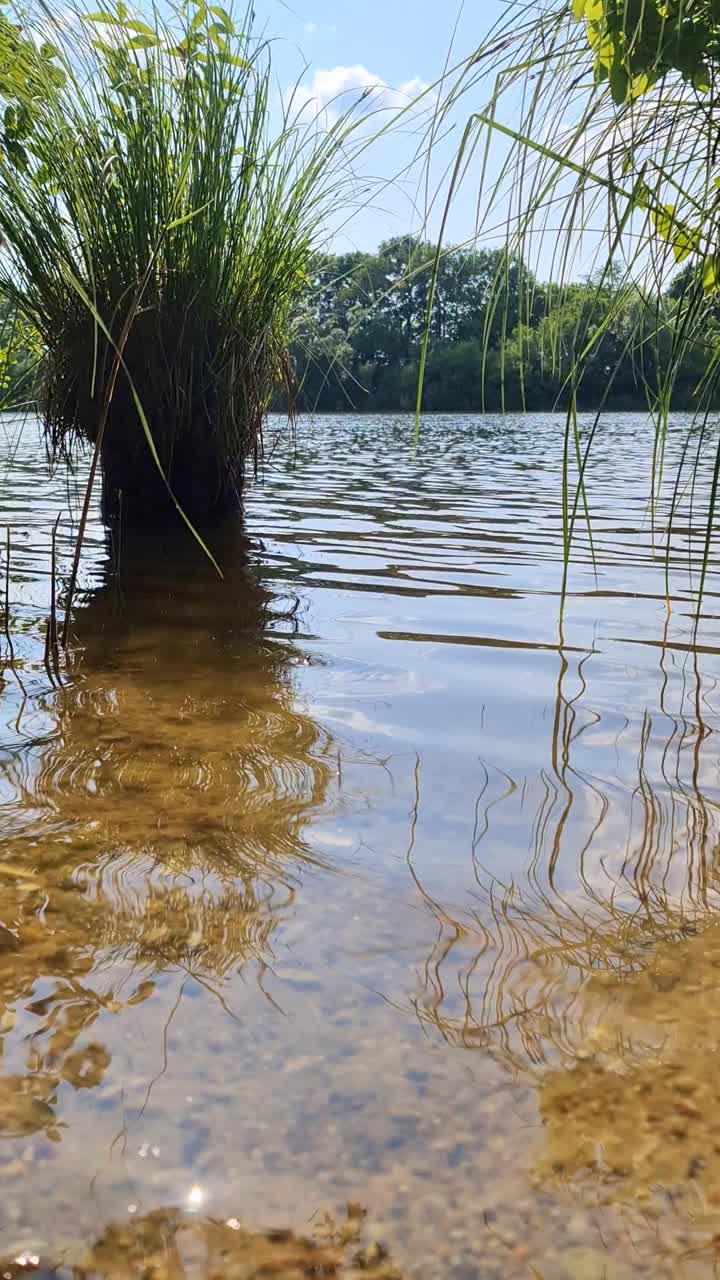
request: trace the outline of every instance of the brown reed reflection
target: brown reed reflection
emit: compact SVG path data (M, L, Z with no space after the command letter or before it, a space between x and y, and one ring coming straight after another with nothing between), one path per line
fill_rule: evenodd
M716 1275L720 1248L720 1001L720 858L714 684L703 680L697 652L678 658L669 645L660 650L660 694L650 686L645 708L637 697L617 716L593 708L590 658L571 667L562 654L548 749L549 768L534 779L515 779L483 762L470 853L475 882L462 907L450 907L424 884L417 850L422 808L422 766L418 758L408 863L437 933L411 1002L424 1031L439 1035L453 1050L480 1051L535 1087L539 1123L527 1133L529 1185L540 1194L571 1196L579 1215L597 1214L598 1225L618 1212L626 1223L629 1239L653 1272L659 1255L672 1275ZM507 848L506 818L533 831L525 874L507 877L489 866L496 848ZM590 1274L606 1274L603 1253L595 1252ZM607 1258L608 1274L615 1274L616 1258Z
M62 1081L79 1090L101 1083L111 1063L95 1025L102 1014L126 1014L152 994L158 975L173 970L204 985L224 1006L223 981L241 968L253 973L260 987L272 958L273 934L293 902L303 869L318 862L304 835L307 822L326 804L336 769L334 744L296 702L291 671L296 655L288 640L297 606L273 599L252 572L241 528L229 527L221 541L224 581L184 545L122 546L118 572L77 609L70 672L45 701L46 731L37 740L15 745L0 761L0 782L14 820L0 841L0 1034L12 1036L16 1006L24 1001L34 1023L27 1039L26 1074L0 1078L0 1132L41 1127L55 1137L55 1098Z
M436 942L425 963L413 1004L420 1021L454 1046L487 1050L518 1070L574 1063L591 1050L602 1003L612 1000L620 1011L627 985L667 955L682 954L681 946L714 926L718 907L718 802L712 795L717 776L706 715L711 690L703 690L698 662L669 671L672 657L662 650L660 704L633 725L625 716L609 750L606 736L598 755L603 762L614 753L618 771L603 777L586 766L593 764L592 749L583 752L583 737L605 731L601 714L592 709L587 673L589 654L571 670L565 653L561 654L548 756L550 765L530 786L483 763L471 851L475 888L470 909L450 911L425 889L414 855L414 826L421 803L421 767L416 768L415 818L408 857L414 879L437 926ZM491 848L495 814L527 802L535 794L530 857L522 880L488 870L482 852ZM644 1052L635 1026L620 1013L613 1020L613 1052L621 1056ZM670 710L670 689L679 703L674 714Z

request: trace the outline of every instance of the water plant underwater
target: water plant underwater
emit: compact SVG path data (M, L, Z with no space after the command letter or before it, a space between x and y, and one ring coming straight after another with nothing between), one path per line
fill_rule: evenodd
M566 0L529 6L512 1L491 31L452 75L437 112L441 122L473 99L446 193L446 218L461 184L479 166L477 232L481 235L503 223L508 261L533 267L541 254L550 257L553 286L544 295L547 314L560 316L581 270L591 275L604 302L611 283L618 307L634 314L617 367L607 367L608 397L621 361L632 358L656 426L649 466L649 504L652 521L663 535L668 599L672 533L680 502L689 495L691 525L699 466L709 450L713 471L699 536L687 549L701 600L706 583L720 483L720 437L713 429L712 407L720 376L720 8L715 0ZM548 342L547 364L563 368L566 418L563 514L566 571L578 523L586 521L593 547L587 480L593 445L603 422L603 406L588 430L579 428L576 407L585 367L615 317L612 310L586 306L579 310L572 344ZM681 465L673 477L664 476L672 390L687 350L700 342L706 351L705 367L695 391L695 412L683 442ZM525 306L530 314L533 272L529 269ZM661 491L666 478L671 492L660 510ZM675 272L672 303L662 298ZM422 362L417 415L422 404ZM475 100L482 94L486 104L475 110Z
M347 148L358 118L351 111L320 120L302 101L274 90L269 41L254 35L250 8L238 19L222 7L197 0L173 10L140 14L112 0L103 10L54 10L43 5L20 18L0 9L0 99L5 106L0 146L0 293L40 364L41 409L53 454L69 454L79 440L94 447L91 482L101 467L106 499L142 525L178 511L195 532L237 504L245 463L260 451L264 415L277 381L285 381L292 401L292 372L287 356L298 300L308 285L308 267L330 211L342 202L341 187L357 185Z

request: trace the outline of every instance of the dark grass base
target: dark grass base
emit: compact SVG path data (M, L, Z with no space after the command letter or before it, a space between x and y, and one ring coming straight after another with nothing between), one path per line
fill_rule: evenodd
M238 361L236 367L209 355L221 345L222 333L172 324L167 316L156 311L139 315L124 347L124 369L113 379L114 351L101 340L94 358L94 333L88 317L79 316L77 336L50 355L46 395L46 426L51 447L56 453L70 449L78 437L95 446L107 396L113 391L101 446L104 505L107 516L141 528L179 522L178 505L193 524L205 528L240 508L244 465L259 444L268 377L262 359ZM136 389L162 469L154 458L128 379Z
M128 432L124 431L118 445L110 432L101 449L103 512L105 517L139 529L177 524L179 519L178 504L189 520L203 527L217 523L241 508L243 471L242 463L219 468L218 460L209 449L204 450L192 439L175 441L171 449L164 450L161 459L167 484L163 478L143 434L129 447Z

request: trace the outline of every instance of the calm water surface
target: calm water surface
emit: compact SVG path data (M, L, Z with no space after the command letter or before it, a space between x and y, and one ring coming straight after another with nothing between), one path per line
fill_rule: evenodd
M149 1280L372 1275L430 1280L713 1276L720 1267L720 769L720 581L712 567L697 648L687 553L708 487L685 492L670 551L673 610L667 615L662 532L653 545L645 476L651 430L639 416L606 422L588 479L597 574L586 531L580 531L561 632L561 418L431 418L414 452L409 418L317 419L290 439L271 423L272 458L248 496L246 523L215 536L223 583L183 539L117 550L94 513L62 687L52 686L42 661L50 588L50 528L61 511L60 578L67 582L70 540L85 470L48 472L36 425L1 422L0 523L11 526L10 606L0 685L0 1273Z

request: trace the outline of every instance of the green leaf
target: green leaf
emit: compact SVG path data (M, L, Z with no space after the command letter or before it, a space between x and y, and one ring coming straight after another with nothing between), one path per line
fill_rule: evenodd
M13 140L6 141L6 152L12 164L17 168L25 170L28 166L28 156L26 151L19 143Z
M221 20L228 35L234 35L236 30L233 20L229 13L219 5L209 5L209 11Z
M117 16L107 11L99 11L81 15L84 21L104 24L119 25Z
M613 100L616 105L621 105L625 103L628 97L630 84L626 70L616 59L611 68L609 78L611 92Z
M208 29L208 36L222 53L229 53L229 47L225 38L225 29L218 24L212 24Z
M116 59L118 54L117 48L100 39L96 39L91 42L92 46L110 58Z
M693 253L697 251L700 241L700 230L691 228L677 218L674 205L666 204L652 211L651 218L656 230L661 237L671 245L675 259L678 263L682 263Z
M698 248L700 239L700 231L693 231L683 228L678 232L673 241L673 253L677 263L682 263Z
M702 285L705 293L715 292L718 287L718 280L716 260L712 257L708 257L704 260L702 272Z
M203 4L199 6L199 7L189 26L189 32L192 33L196 31L205 24L207 17L207 7Z
M137 19L129 19L124 25L126 30L130 30L157 38L157 32L153 31L153 29L145 23Z
M615 62L622 67L622 61L617 56L617 51L614 39L602 20L602 10L600 16L600 21L588 20L587 34L589 43L595 55L597 72L603 68L608 72Z
M575 19L579 21L583 19L589 22L593 22L602 21L604 16L602 0L573 0L573 15Z
M33 125L33 113L25 103L20 109L18 113L15 128L15 136L17 140L23 140L28 138L32 131Z
M167 232L172 230L194 219L207 209L210 205L212 201L208 201L203 206L169 222L166 227Z
M146 49L156 47L160 44L159 37L152 35L138 35L129 39L126 43L127 47L131 49Z
M631 100L634 100L647 92L652 85L652 79L644 72L631 78L629 84L629 96Z
M656 230L662 238L669 241L671 238L673 228L676 224L675 219L675 205L666 204L652 211L651 218Z

